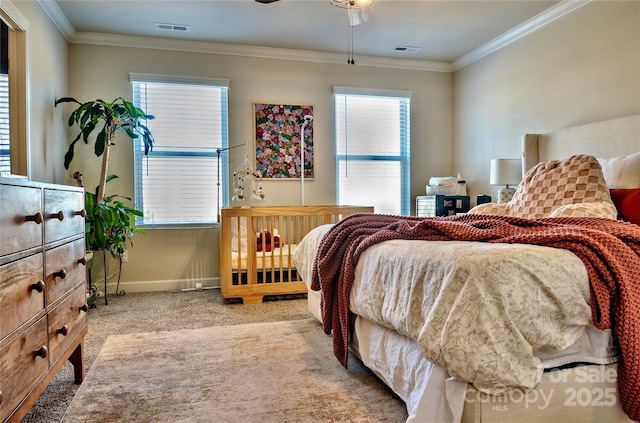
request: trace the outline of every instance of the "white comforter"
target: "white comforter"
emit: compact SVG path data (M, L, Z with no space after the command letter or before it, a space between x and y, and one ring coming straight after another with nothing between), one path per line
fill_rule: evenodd
M449 241L385 241L366 250L360 258L350 299L351 310L364 318L393 329L417 342L427 359L445 370L448 374L472 383L477 389L489 393L498 393L511 386L533 388L540 380L544 366L539 357L569 347L585 334L591 322L588 275L582 262L569 251L536 246ZM322 227L311 232L293 253L293 259L305 280L310 280L311 270L317 244L329 227ZM610 362L610 358L580 356L581 361ZM575 361L577 356L567 356L552 363L558 365Z

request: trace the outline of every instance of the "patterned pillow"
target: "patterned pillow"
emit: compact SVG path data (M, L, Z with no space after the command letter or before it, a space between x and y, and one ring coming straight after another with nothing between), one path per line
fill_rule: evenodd
M611 208L609 203L604 202L591 202L587 203L579 203L566 205L556 208L548 217L610 217Z
M615 219L617 215L616 209L612 202L603 174L601 166L595 156L577 155L560 161L551 161L538 164L527 173L510 202L494 210L495 214L532 218L563 216L595 216ZM474 208L473 213L489 212L492 208L486 207L480 209Z
M508 203L504 203L500 204L496 203L483 203L485 204L480 204L472 208L468 213L471 214L479 214L507 216L511 215L510 210Z

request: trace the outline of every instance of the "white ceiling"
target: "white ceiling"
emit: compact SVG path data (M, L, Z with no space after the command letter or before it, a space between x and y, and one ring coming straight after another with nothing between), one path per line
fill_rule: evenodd
M335 59L347 61L348 19L346 10L331 5L328 0L282 0L269 4L261 4L251 0L54 0L37 0L71 42L122 35L163 39L169 38L173 42L197 41L225 45L228 52L235 47L240 51L247 46L309 52L333 55ZM370 10L370 21L354 27L354 46L355 60L380 59L410 63L431 62L452 64L491 46L504 44L588 1L506 0L493 1L477 0L462 1L458 0L374 0ZM154 23L190 25L190 32L174 32L156 29ZM392 51L397 45L421 48L418 53L401 53Z

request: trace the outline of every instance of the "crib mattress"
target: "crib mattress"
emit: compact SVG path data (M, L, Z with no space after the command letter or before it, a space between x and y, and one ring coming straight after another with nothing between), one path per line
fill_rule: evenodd
M291 253L297 245L295 244L288 244L281 247L272 249L271 251L260 251L255 253L256 259L256 270L277 270L293 268L295 267L292 260ZM248 253L245 251L241 252L237 251L232 251L231 260L233 271L247 271L247 261Z

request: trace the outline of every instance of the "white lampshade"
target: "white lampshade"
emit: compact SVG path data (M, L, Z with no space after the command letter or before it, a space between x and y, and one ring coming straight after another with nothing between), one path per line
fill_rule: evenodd
M498 203L506 203L512 200L516 190L508 186L511 185L518 185L522 179L522 161L519 159L491 159L490 176L490 185L502 185L507 186L498 190Z
M522 179L522 163L521 159L491 159L490 176L490 185L518 185Z

